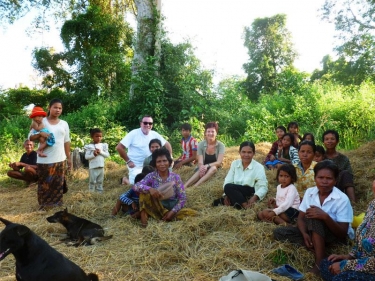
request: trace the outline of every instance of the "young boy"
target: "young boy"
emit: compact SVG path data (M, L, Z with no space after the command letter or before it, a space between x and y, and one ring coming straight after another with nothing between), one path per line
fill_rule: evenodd
M182 134L181 144L183 152L181 156L175 161L173 169L178 169L185 165L191 166L196 161L197 153L197 146L198 144L196 139L191 136L191 132L192 128L190 124L186 123L185 123L181 126Z
M43 118L47 116L47 114L43 109L42 107L36 106L35 106L32 111L29 117L33 120L32 121L30 128L32 130L31 135L39 134L40 132L44 132L48 134L49 134L48 138L43 137L39 137L39 144L38 148L37 153L39 157L48 157L46 156L48 155L44 154L44 150L47 146L51 146L55 143L55 139L53 134L49 132L49 130L45 128L43 122Z

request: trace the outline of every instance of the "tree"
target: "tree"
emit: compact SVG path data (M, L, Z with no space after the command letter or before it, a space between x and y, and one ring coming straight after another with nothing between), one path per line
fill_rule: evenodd
M344 66L342 70L346 72L343 76L341 82L345 84L352 83L359 84L363 81L368 79L375 81L374 69L375 61L375 1L371 0L347 0L343 1L333 0L326 0L321 10L323 19L334 23L337 31L337 36L341 43L335 48L340 56L335 66ZM337 75L339 69L336 67Z
M243 65L244 69L247 74L247 78L245 84L250 98L256 100L261 92L270 93L277 90L277 78L279 74L284 68L292 66L297 54L293 47L291 40L291 35L286 26L286 15L279 14L269 18L256 18L250 27L245 27L245 41L244 45L248 50L249 58L249 62Z
M119 92L128 91L130 84L125 82L130 80L131 47L133 31L118 17L106 12L100 6L88 6L87 12L83 14L79 14L72 19L65 22L62 27L60 35L66 51L59 53L54 53L45 48L38 49L34 51L35 62L33 66L45 75L43 84L50 88L65 88L71 93L79 93L79 103L86 104L91 97L111 97Z

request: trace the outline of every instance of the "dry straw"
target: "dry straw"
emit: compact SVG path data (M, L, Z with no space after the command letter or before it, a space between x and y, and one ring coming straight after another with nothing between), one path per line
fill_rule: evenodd
M91 220L103 226L107 234L115 236L110 240L93 246L74 248L60 244L53 246L59 251L83 268L87 272L96 272L101 280L215 280L235 269L246 269L258 271L280 281L289 279L274 275L270 271L281 263L288 263L295 267L306 275L306 280L320 280L307 272L314 259L311 252L288 243L278 243L272 237L273 225L259 222L255 218L255 212L265 207L265 202L258 203L253 210L240 211L224 207L211 207L212 201L221 196L223 181L231 162L239 157L237 148L229 148L226 152L223 166L213 179L198 188L187 189L188 201L187 206L200 212L198 216L175 222L163 223L150 219L147 229L139 227L139 223L127 216L119 215L114 219L110 218L111 211L119 195L129 187L119 186L119 178L127 173L125 166L107 161L104 187L105 191L103 195L88 193L88 171L81 168L69 176L69 191L64 197L64 206L74 214ZM52 245L59 239L52 234L65 232L63 226L48 223L45 218L58 210L43 212L37 211L36 185L26 188L20 182L7 180L0 184L0 215L9 220L26 225ZM369 156L374 154L375 146L373 141L356 150L345 153L349 156L354 169L356 186L359 201L354 207L356 215L365 211L368 203L372 199L371 186L375 171L375 164ZM0 263L0 280L15 280L15 261L11 255ZM257 144L255 159L261 162L270 148L270 143ZM269 197L274 196L276 190L275 171L267 171L269 182ZM193 174L193 168L184 167L179 171L184 182ZM351 246L340 246L329 251L338 253L347 253Z

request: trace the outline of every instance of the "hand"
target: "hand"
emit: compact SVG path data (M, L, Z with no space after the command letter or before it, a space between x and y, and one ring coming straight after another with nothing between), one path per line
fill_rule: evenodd
M230 200L228 196L224 196L224 205L227 206L231 206L231 204Z
M199 169L199 174L200 178L204 176L206 174L207 170L207 166L206 165L202 165Z
M306 218L309 218L323 220L327 214L323 210L316 206L312 205L307 209L305 215Z
M72 170L72 163L70 157L67 157L67 170L70 171Z
M131 205L133 210L138 210L138 207L136 203L134 201Z
M313 249L314 247L310 236L306 233L302 233L304 240L305 246L309 249Z
M51 135L45 132L40 132L39 135L41 137L47 138Z
M182 167L182 162L179 162L173 166L174 169L178 169Z
M340 267L340 263L338 262L337 262L333 263L333 264L329 266L329 271L332 273L330 274L336 275L340 273L341 272Z
M134 168L135 166L135 164L130 160L127 164L129 168Z
M327 261L335 262L343 260L348 260L353 258L349 255L341 255L334 254L330 255L327 259L329 260Z
M149 191L150 194L153 198L158 199L162 197L162 195L158 190L154 188L150 188Z
M276 202L275 198L271 198L269 199L267 204L268 208L275 208L276 206Z
M163 217L162 220L165 221L169 221L173 220L176 214L176 213L171 210L172 211L167 212Z

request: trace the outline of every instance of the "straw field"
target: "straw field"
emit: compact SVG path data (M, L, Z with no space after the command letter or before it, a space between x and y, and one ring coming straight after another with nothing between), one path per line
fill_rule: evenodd
M90 220L103 226L107 235L113 235L112 239L92 246L74 248L59 244L53 247L84 269L86 273L93 272L98 274L100 280L215 280L235 269L245 269L258 271L280 281L289 279L272 274L270 270L287 262L305 274L305 280L321 280L307 273L314 260L312 253L300 247L287 243L280 243L273 240L272 231L276 226L258 221L254 217L258 210L265 208L265 201L258 204L253 209L241 211L225 207L211 207L212 201L222 195L222 183L232 161L238 158L238 147L231 147L226 150L223 168L219 170L213 179L198 188L191 188L187 190L188 201L187 206L198 211L200 215L180 221L165 223L150 219L146 229L140 227L139 222L120 214L114 219L110 217L111 211L119 195L130 188L119 184L119 178L127 173L126 168L113 162L106 162L106 178L104 184L105 194L88 193L88 170L81 168L69 174L69 191L64 197L64 206L72 213ZM52 234L66 232L61 225L47 223L46 218L61 208L48 211L38 211L36 192L36 185L25 187L23 183L7 179L0 183L0 216L14 222L26 225L50 244L54 243L59 239ZM375 174L375 164L372 157L375 151L375 142L371 142L354 151L344 152L350 158L355 174L358 202L353 208L356 215L365 211L368 203L372 199L371 184ZM0 280L15 280L15 259L10 255L0 263ZM255 159L261 162L270 148L270 143L257 144ZM276 189L275 171L267 171L269 183L269 192L267 197L274 197ZM183 167L179 173L185 182L192 174L193 168ZM332 248L329 252L346 253L350 249L350 245Z

